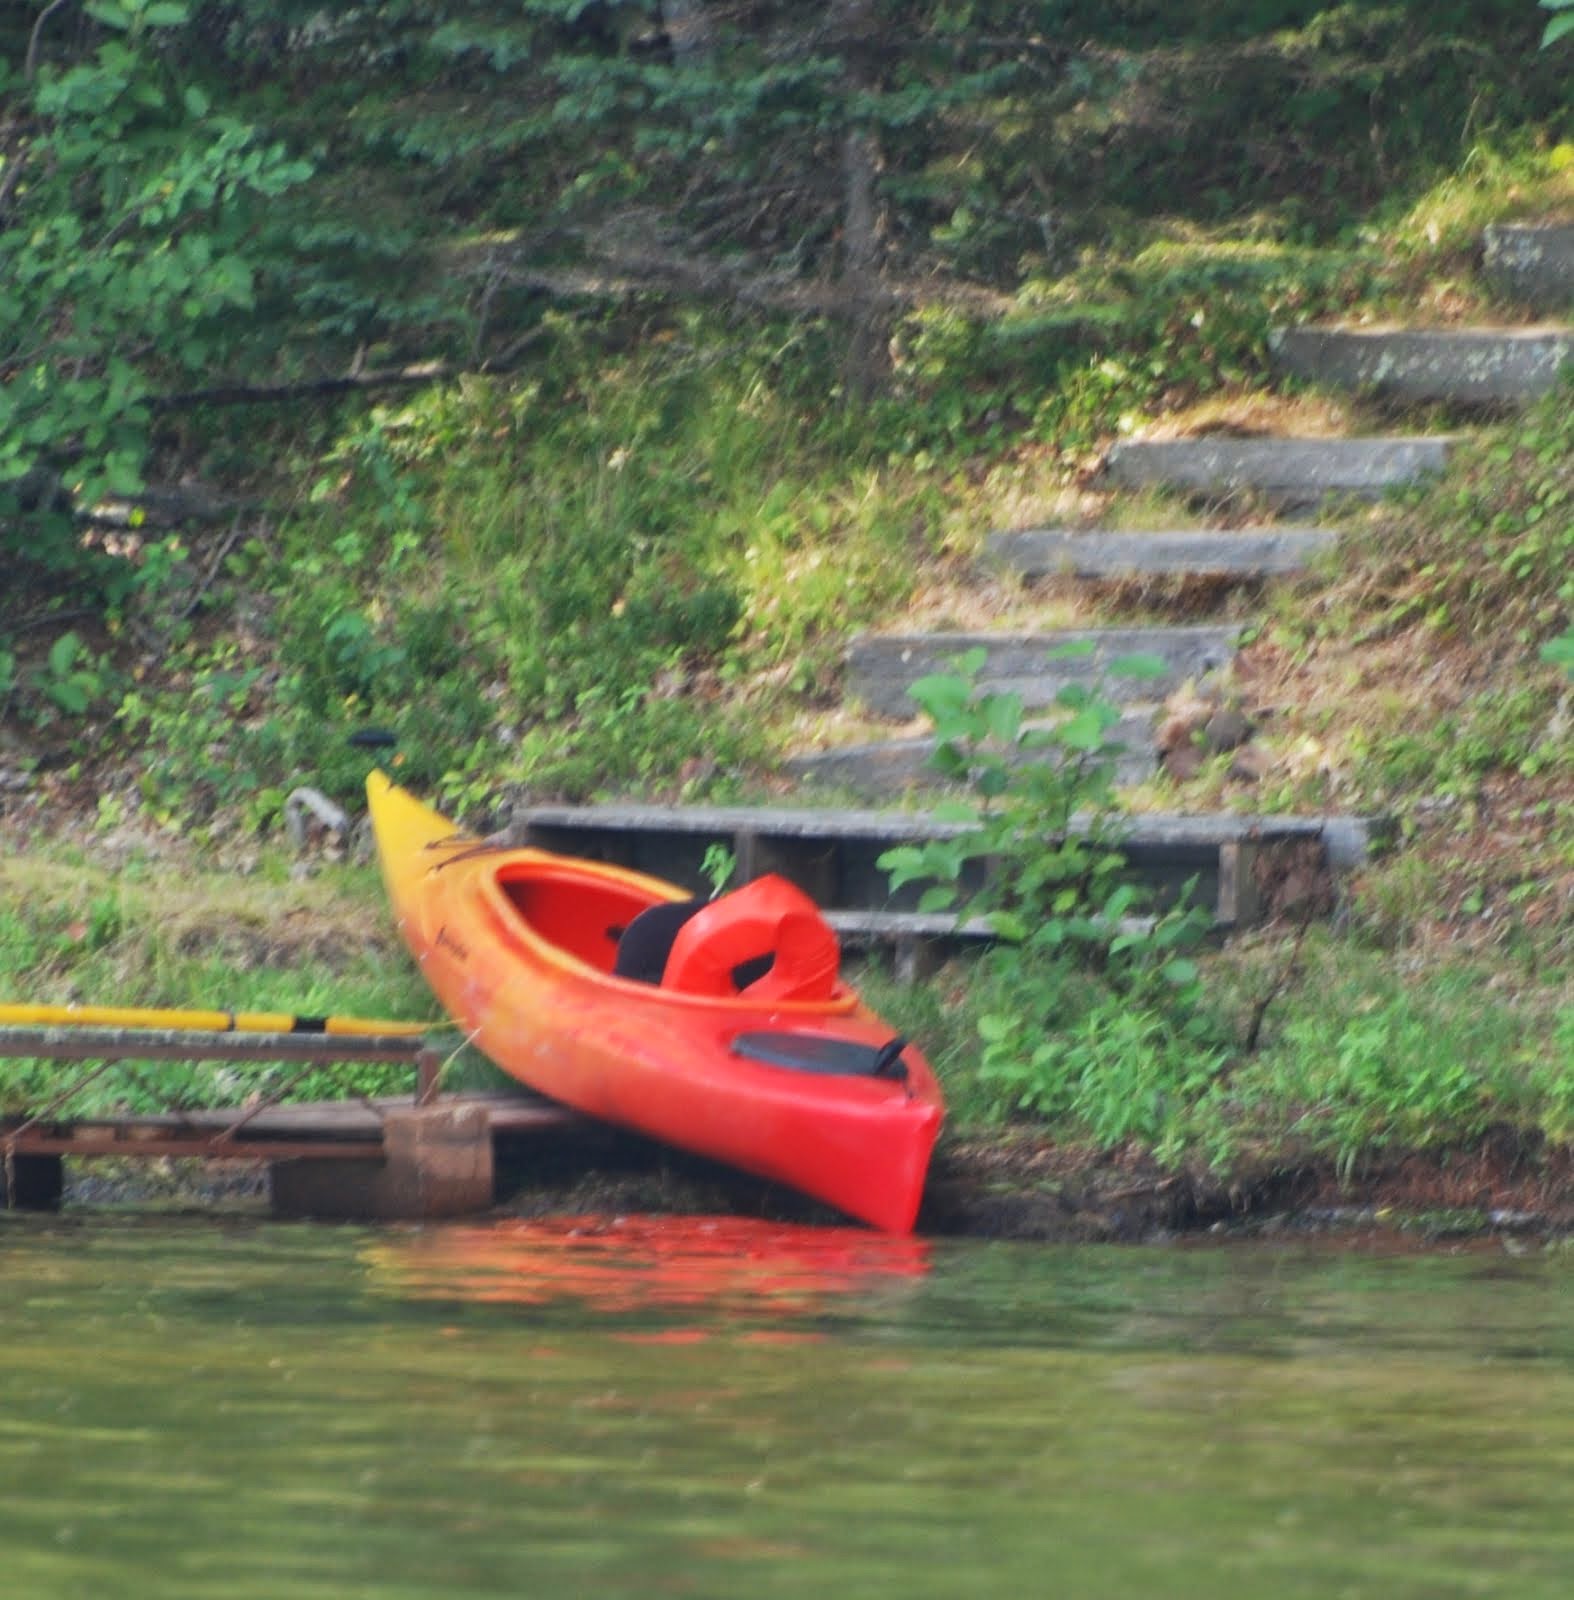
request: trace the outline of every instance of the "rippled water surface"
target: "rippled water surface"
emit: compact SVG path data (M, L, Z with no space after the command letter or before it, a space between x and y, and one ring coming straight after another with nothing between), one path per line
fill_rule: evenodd
M1375 1258L1289 1248L1150 1250L892 1241L864 1231L787 1228L715 1219L637 1219L383 1230L85 1216L0 1221L0 1582L15 1597L606 1596L1069 1596L1142 1600L1568 1598L1574 1584L1574 1253Z

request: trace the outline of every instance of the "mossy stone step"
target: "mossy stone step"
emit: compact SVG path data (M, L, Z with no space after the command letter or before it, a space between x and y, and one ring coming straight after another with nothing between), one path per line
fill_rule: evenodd
M1169 576L1189 576L1253 580L1297 574L1337 545L1337 531L1312 527L1278 527L1238 531L1201 529L1136 532L1089 530L1032 529L991 535L986 549L992 559L1030 578L1061 576L1092 580Z
M932 737L916 736L851 744L790 756L784 770L799 780L825 790L843 790L873 800L897 800L916 790L940 788L945 781L930 766L938 742ZM1152 776L1159 760L1154 735L1155 707L1129 708L1107 737L1124 748L1116 760L1116 777L1121 784L1137 784Z
M1105 457L1105 474L1119 487L1169 490L1199 501L1221 501L1248 495L1282 507L1312 505L1329 496L1375 497L1444 469L1454 441L1450 436L1398 436L1359 438L1291 437L1241 438L1221 435L1186 439L1124 441L1113 446Z
M1241 630L1234 626L1214 626L1142 627L1012 633L989 632L863 635L854 639L848 649L848 691L876 715L906 719L918 711L908 691L919 678L948 671L956 657L979 648L987 653L975 683L982 689L1017 692L1027 709L1049 707L1063 688L1072 683L1093 686L1120 704L1162 698L1185 680L1202 678L1231 662ZM1118 658L1139 653L1157 656L1166 664L1163 678L1149 679L1108 675L1109 665ZM1070 645L1091 647L1088 654L1050 660L1051 651Z
M1465 406L1501 407L1524 404L1551 391L1562 367L1574 354L1574 335L1562 327L1427 330L1308 327L1276 330L1269 338L1273 361L1278 370L1323 386L1380 395L1412 403L1447 403Z
M702 864L711 845L731 849L737 860L738 882L775 871L801 886L826 912L915 914L923 885L910 883L893 895L877 859L892 846L960 835L966 826L915 812L823 808L611 805L531 806L515 813L514 834L533 846L627 866L705 893L709 889ZM1294 880L1301 895L1327 891L1331 877L1359 865L1387 830L1385 822L1359 817L1253 817L1212 813L1131 816L1118 846L1130 875L1153 890L1160 904L1171 902L1195 879L1197 900L1223 929L1248 924L1274 910L1287 884ZM990 866L981 860L970 865L967 885L982 884ZM1086 833L1090 821L1078 818L1072 834Z
M1545 310L1574 309L1574 222L1557 224L1501 224L1489 226L1483 233L1483 264L1486 274L1499 291L1526 305Z

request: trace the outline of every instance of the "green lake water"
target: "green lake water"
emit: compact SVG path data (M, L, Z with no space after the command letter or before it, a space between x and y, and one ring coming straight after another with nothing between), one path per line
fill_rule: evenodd
M892 1241L864 1231L787 1228L719 1219L634 1219L385 1230L90 1214L0 1221L0 1585L18 1600L127 1595L282 1600L433 1596L965 1597L978 1595L1308 1600L1566 1599L1574 1590L1574 1252L1376 1257L1299 1246L1147 1249Z

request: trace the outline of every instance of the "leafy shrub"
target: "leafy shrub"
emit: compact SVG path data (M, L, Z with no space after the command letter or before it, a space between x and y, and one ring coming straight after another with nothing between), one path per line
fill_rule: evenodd
M983 651L960 656L953 672L923 678L910 690L935 726L937 770L968 788L971 798L936 808L935 816L966 825L953 836L889 850L880 859L894 889L923 882L920 910L956 909L959 920L985 919L1001 942L984 962L984 991L977 1003L983 1051L979 1077L997 1111L1072 1123L1103 1142L1162 1142L1176 1113L1202 1090L1226 1059L1224 1034L1205 1003L1195 952L1209 925L1205 915L1184 905L1154 912L1146 889L1124 876L1114 792L1118 746L1108 738L1119 710L1096 692L1074 683L1060 691L1058 719L1027 724L1019 696L975 688ZM1163 668L1150 657L1130 657L1110 669L1150 676Z

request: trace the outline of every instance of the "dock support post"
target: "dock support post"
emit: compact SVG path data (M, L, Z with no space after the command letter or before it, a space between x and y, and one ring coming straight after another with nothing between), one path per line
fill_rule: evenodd
M415 1102L418 1106L425 1107L433 1103L439 1092L442 1068L444 1063L442 1053L428 1046L423 1046L417 1057L417 1082Z
M386 1113L383 1132L385 1158L381 1163L304 1159L275 1162L270 1168L270 1188L274 1211L281 1216L373 1220L418 1220L469 1215L489 1209L494 1201L494 1164L490 1120L485 1107L474 1105L431 1105L391 1108Z
M64 1184L62 1159L59 1155L39 1154L24 1155L7 1151L5 1160L0 1163L0 1206L18 1210L59 1211L62 1201Z

